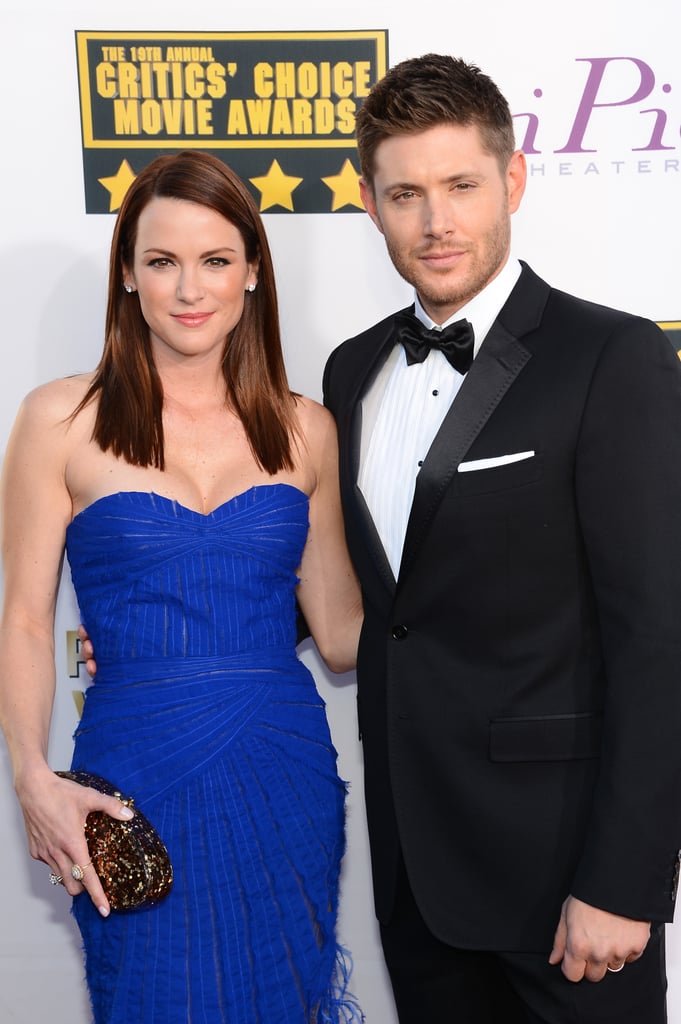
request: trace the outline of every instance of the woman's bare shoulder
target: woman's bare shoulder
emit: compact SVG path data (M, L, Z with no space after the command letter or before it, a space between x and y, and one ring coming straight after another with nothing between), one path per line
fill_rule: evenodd
M316 434L321 430L324 434L335 429L333 416L324 406L315 400L306 396L296 395L296 413L301 430L308 441L314 440Z
M51 422L55 423L67 421L84 397L93 378L92 372L53 380L37 386L27 393L21 404L20 412L22 416L41 423Z
M303 442L302 449L304 453L303 464L307 461L307 467L312 471L314 482L307 493L312 493L318 486L321 480L331 474L335 480L337 473L338 448L336 426L333 416L325 407L315 400L304 397L297 397L297 412L300 435Z

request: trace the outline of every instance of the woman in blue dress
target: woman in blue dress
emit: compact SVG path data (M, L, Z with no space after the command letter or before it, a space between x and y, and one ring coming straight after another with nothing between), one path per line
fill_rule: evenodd
M335 424L321 405L290 392L284 372L272 262L260 215L246 186L217 158L193 152L157 158L135 179L120 209L112 242L105 347L96 371L39 386L22 403L7 451L3 475L4 608L0 630L0 717L10 751L31 852L71 894L84 945L87 981L96 1024L319 1024L362 1019L346 987L347 965L335 934L345 798L321 698L309 673L296 657L296 597L325 663L336 672L354 666L362 605L345 544L339 500ZM55 680L53 641L54 608L64 550L68 557L81 615L97 654L97 669L75 737L73 768L99 774L135 800L163 837L174 867L173 890L159 905L128 912L112 911L88 855L82 822L96 809L122 819L128 812L117 800L53 774L46 753Z

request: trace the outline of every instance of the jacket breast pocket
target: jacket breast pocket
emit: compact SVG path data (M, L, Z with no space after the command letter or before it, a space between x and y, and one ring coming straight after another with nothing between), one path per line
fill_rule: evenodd
M458 471L456 475L457 493L462 496L489 493L521 487L536 482L542 476L542 457L536 454L519 461L501 465L479 468L469 471Z
M491 762L519 762L559 761L596 758L601 754L602 714L598 712L583 712L585 713L493 719L490 723L490 737L489 754Z

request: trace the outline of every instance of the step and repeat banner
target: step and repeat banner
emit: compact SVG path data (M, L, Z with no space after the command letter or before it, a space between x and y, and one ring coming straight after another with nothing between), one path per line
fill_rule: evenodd
M677 53L681 14L675 0L602 4L574 0L564 18L542 0L488 0L464 11L425 0L406 18L382 1L323 10L311 0L234 9L212 0L149 2L75 6L8 1L0 12L2 55L0 63L0 281L4 298L0 385L0 454L23 394L41 382L94 367L101 351L109 245L115 212L135 175L157 154L184 148L206 149L227 162L246 180L265 218L278 276L285 354L292 388L320 399L324 361L336 344L411 300L411 291L392 269L382 239L361 208L353 118L369 88L391 63L430 51L449 52L476 63L494 78L508 97L530 170L526 197L514 220L514 252L550 282L577 295L646 315L661 324L675 348L681 351L681 68ZM0 742L0 880L0 1021L21 1024L87 1024L89 1017L79 943L63 889L50 887L47 868L29 859L6 750ZM350 784L340 937L354 955L353 987L371 1024L393 1024L396 1020L373 917L353 676L331 677L309 643L301 650L327 704L342 775ZM50 753L52 767L66 768L87 682L76 633L78 615L66 568L55 626L58 680ZM670 1022L681 1024L681 941L674 925L669 928Z

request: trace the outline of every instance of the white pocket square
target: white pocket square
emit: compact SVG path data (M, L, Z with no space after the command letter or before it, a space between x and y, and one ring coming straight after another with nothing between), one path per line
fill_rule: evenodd
M466 472L482 470L505 465L529 459L535 456L534 450L505 455L469 461L460 463L457 470L459 472Z

